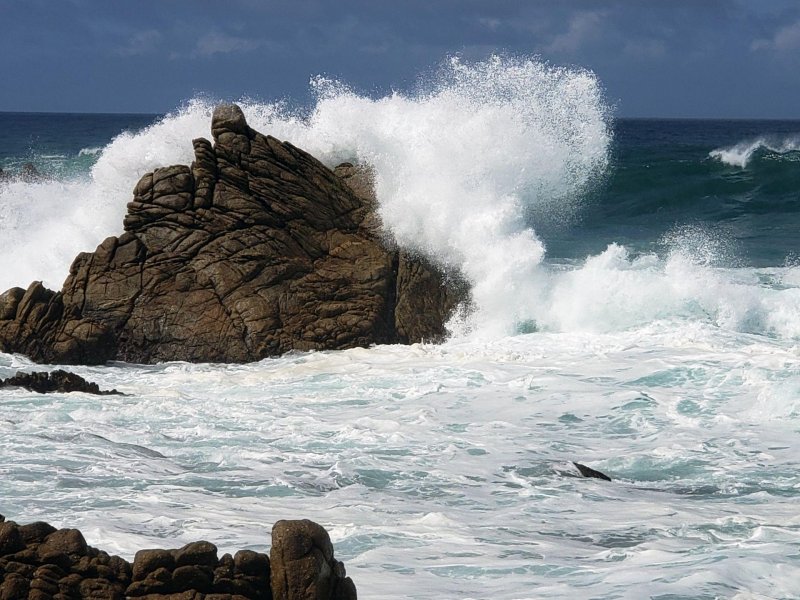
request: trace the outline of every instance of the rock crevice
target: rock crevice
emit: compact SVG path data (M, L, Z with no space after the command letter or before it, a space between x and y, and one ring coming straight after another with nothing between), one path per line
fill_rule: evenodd
M0 295L0 351L24 353L36 361L63 364L97 364L112 360L146 363L174 360L198 362L249 362L295 350L341 349L384 343L407 343L440 340L445 334L444 324L454 307L467 296L464 284L453 285L435 266L387 243L380 230L368 171L345 163L333 172L312 156L290 144L252 130L237 105L218 106L212 118L213 141L194 139L194 163L165 167L144 175L135 187L120 236L107 238L93 253L81 253L74 261L62 291L52 292L36 281L25 290L16 287Z

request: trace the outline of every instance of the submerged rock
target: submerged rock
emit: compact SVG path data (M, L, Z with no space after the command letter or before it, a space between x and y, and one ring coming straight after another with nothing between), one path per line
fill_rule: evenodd
M30 598L101 598L111 600L133 598L169 600L213 599L220 600L312 600L356 600L356 589L351 579L344 577L344 566L334 558L328 535L324 528L310 521L279 521L273 530L273 555L292 557L278 564L281 581L304 582L308 585L303 588L276 583L269 555L242 549L233 557L228 553L219 558L216 546L206 541L195 542L178 549L150 549L137 552L132 564L121 558L89 546L80 531L73 529L58 529L41 522L21 526L0 517L0 598L12 600ZM309 569L304 556L316 557L315 552L325 556L320 570Z
M594 478L601 479L607 481L613 481L610 477L599 471L598 471L580 463L574 462L572 463L578 470L583 477L590 478Z
M217 107L212 118L213 144L204 138L194 140L195 160L192 165L164 167L142 176L129 203L122 236L107 238L93 253L81 253L75 260L61 292L51 292L36 281L25 290L15 287L0 296L0 351L24 353L35 361L66 364L96 364L111 360L145 363L173 360L200 362L249 362L295 350L341 349L383 343L404 343L440 340L445 334L444 322L468 293L463 283L450 283L436 267L387 243L381 233L368 171L345 164L334 173L305 151L250 129L237 105Z
M33 163L28 162L23 164L20 173L20 178L24 181L30 182L38 180L42 178L42 175Z
M47 393L58 392L62 393L81 392L98 395L122 395L116 390L104 391L95 383L88 381L76 374L62 370L56 370L51 372L35 372L29 373L19 372L15 375L4 380L0 380L0 388L11 387L21 387L36 393Z

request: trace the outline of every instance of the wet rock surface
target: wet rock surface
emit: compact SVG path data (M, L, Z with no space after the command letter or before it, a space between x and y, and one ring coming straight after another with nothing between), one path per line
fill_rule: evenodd
M0 600L41 600L96 599L119 600L130 598L155 600L356 600L356 590L352 580L345 575L344 566L333 557L333 550L324 528L310 521L279 521L273 530L272 556L276 556L279 581L290 581L291 585L276 585L270 559L266 554L245 550L219 557L215 545L205 541L195 542L178 549L150 549L137 552L132 563L89 546L80 531L73 529L57 529L43 522L20 525L0 518Z
M332 545L328 533L321 526L308 520L298 521L279 521L273 526L272 535L273 544L270 552L272 589L275 598L289 598L299 600L313 600L325 598L340 600L356 599L356 589L351 579L346 576L344 565L334 558Z
M237 105L218 106L212 118L213 141L194 139L195 160L192 165L164 167L142 176L129 203L122 236L107 238L93 253L81 253L75 260L62 290L54 293L35 281L27 289L13 288L0 295L0 351L23 353L38 362L65 364L98 364L111 360L147 363L174 360L198 362L249 362L295 350L342 349L379 343L404 343L440 340L445 334L444 324L455 306L466 297L465 285L448 281L434 266L389 244L380 231L369 172L346 163L333 172L308 153L250 128Z
M18 387L37 393L59 393L80 392L98 395L122 395L116 390L101 390L97 384L86 380L76 374L61 370L56 370L51 372L34 372L30 373L20 372L9 378L0 381L0 389Z
M603 473L585 465L577 462L571 463L577 468L582 477L589 478L594 478L603 480L608 481L612 481L611 477Z

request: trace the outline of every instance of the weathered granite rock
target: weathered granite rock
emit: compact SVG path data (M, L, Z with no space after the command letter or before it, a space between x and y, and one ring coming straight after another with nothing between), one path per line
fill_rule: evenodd
M465 296L465 286L449 285L441 271L384 241L376 216L369 172L347 164L333 172L303 150L251 130L237 105L217 107L211 120L214 144L204 139L194 140L195 158L193 165L159 168L141 178L129 203L122 236L108 238L92 253L79 254L61 291L56 293L35 282L26 289L12 288L0 296L0 351L24 353L38 362L96 364L111 360L150 363L166 360L248 362L294 350L340 349L382 343L404 343L441 339L448 314Z
M37 393L47 393L58 392L62 393L75 392L81 392L99 395L116 395L121 394L115 390L102 391L96 383L90 382L75 374L62 370L57 370L50 372L34 372L30 373L20 372L9 378L0 381L0 388L11 387L21 387Z
M346 574L343 564L334 559L332 545L327 532L320 525L308 520L278 521L272 528L272 546L270 554L272 590L275 598L290 600L356 600L356 590L352 581Z
M74 529L57 530L48 524L39 522L21 526L0 516L0 600L58 600L90 598L109 600L135 599L152 600L288 600L296 598L323 598L331 600L356 600L356 592L352 581L344 576L344 568L335 558L325 529L309 521L283 521L278 530L283 537L277 538L273 530L273 548L278 544L280 556L296 556L298 544L303 544L303 533L310 533L314 545L309 555L314 557L318 549L324 556L324 577L318 574L303 595L296 589L274 589L271 580L270 558L265 554L244 550L217 558L217 548L209 542L196 542L174 550L143 550L136 553L133 564L87 545L81 533ZM281 563L281 577L291 582L304 581L310 572L302 556L290 563ZM293 534L299 526L300 536ZM293 569L304 569L296 574Z

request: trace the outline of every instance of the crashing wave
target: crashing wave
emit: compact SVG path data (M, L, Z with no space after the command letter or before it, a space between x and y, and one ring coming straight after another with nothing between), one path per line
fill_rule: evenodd
M724 164L741 168L747 168L753 158L765 153L783 156L792 153L800 151L800 136L792 136L780 140L761 138L741 142L733 146L713 150L709 153L709 157L718 160Z

